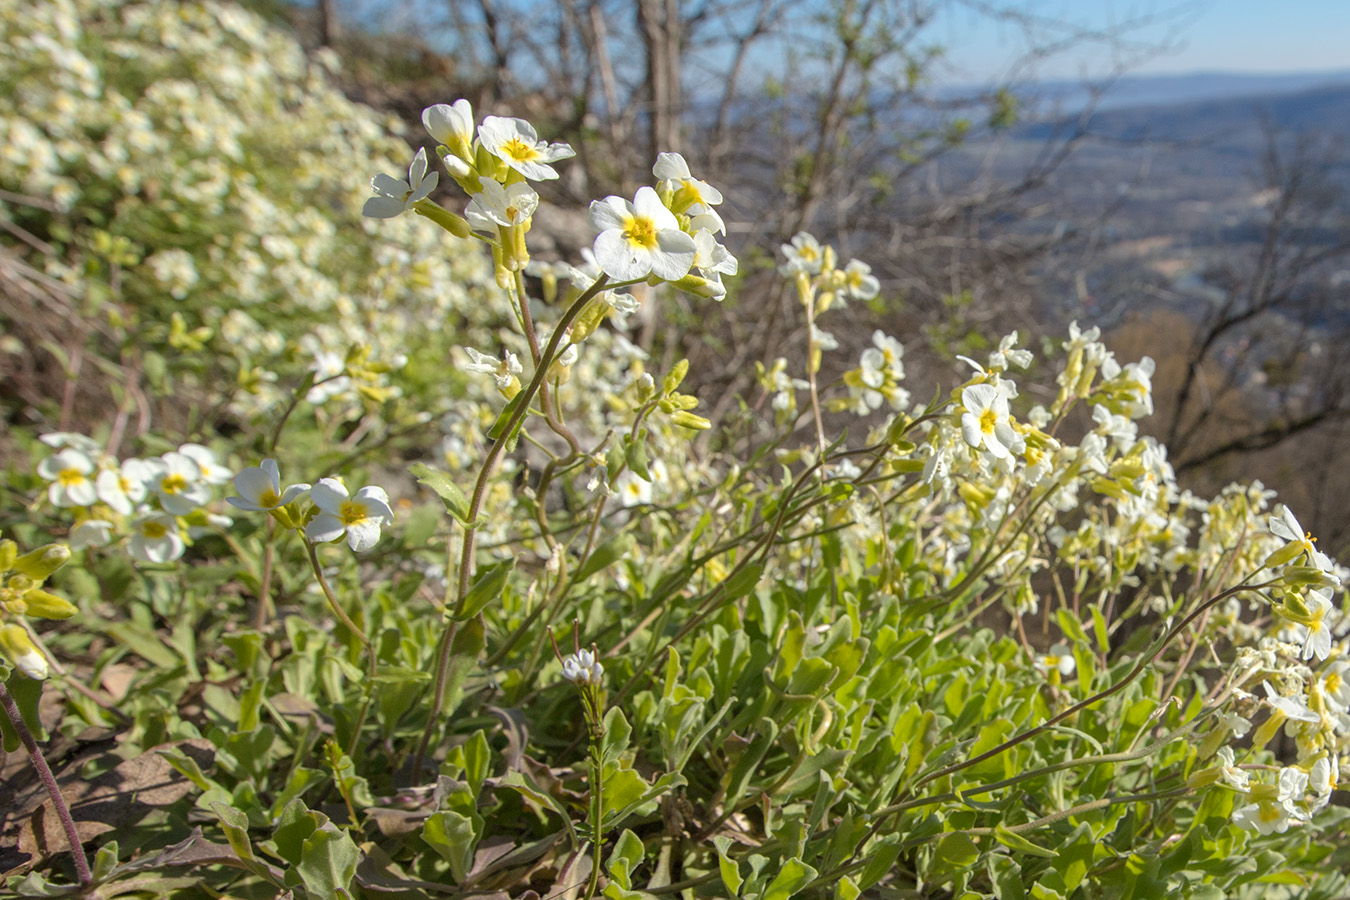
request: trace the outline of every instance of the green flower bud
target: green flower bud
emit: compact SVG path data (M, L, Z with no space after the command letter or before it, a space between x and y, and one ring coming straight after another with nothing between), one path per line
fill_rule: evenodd
M34 644L24 628L14 624L0 626L0 650L15 668L30 678L41 680L48 676L48 667L46 659Z
M78 611L76 607L65 599L39 589L32 589L23 595L22 601L26 606L26 615L42 618L53 619L63 619L71 617Z
M70 559L71 553L67 546L53 543L37 549L14 559L10 568L22 573L37 582L41 582L62 566Z

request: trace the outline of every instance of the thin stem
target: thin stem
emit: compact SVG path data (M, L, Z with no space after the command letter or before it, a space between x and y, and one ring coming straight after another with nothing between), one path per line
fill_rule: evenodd
M377 674L377 661L374 647L366 634L350 617L338 602L324 574L318 559L315 544L305 541L308 557L317 581L333 612L348 630L360 640L366 653L368 675L364 688L365 697L359 714L352 727L352 735L347 752L348 756L354 756L359 742L360 733L371 704L374 684Z
M414 759L413 772L414 783L419 782L425 753L438 722L444 703L453 637L457 621L462 617L474 568L474 554L478 520L489 479L503 450L528 411L533 399L543 387L547 371L569 326L593 298L606 288L609 277L602 275L575 300L558 321L529 383L522 391L515 408L488 451L474 486L467 514L458 575L457 598L453 617L446 627L438 644L432 703L425 728Z
M265 541L264 552L254 625L255 629L261 633L265 629L270 611L270 593L274 561L274 544L276 521L270 515L267 520L267 531Z
M55 778L32 734L29 730L14 700L4 684L0 681L0 702L25 748L49 796L69 842L78 880L82 887L88 887L94 880L73 819Z

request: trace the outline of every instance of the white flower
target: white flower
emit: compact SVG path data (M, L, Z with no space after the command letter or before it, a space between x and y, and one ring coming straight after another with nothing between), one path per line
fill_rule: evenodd
M466 99L459 99L453 104L436 104L423 110L422 119L424 126L433 139L450 150L450 154L442 156L442 160L454 178L468 176L470 169L467 160L471 160L474 125L471 105Z
M185 545L179 533L177 520L173 516L160 513L153 513L137 520L133 526L134 531L129 544L129 551L134 558L147 562L158 563L170 562L179 558L184 554Z
M578 685L599 685L603 676L603 668L598 660L595 652L591 650L581 650L564 658L562 662L564 678Z
M376 196L368 199L363 206L362 215L373 218L392 218L413 207L415 203L426 198L438 183L439 174L435 172L428 173L428 164L424 148L419 148L409 168L409 176L405 182L382 173L378 174L371 180L371 186Z
M102 452L101 444L82 434L71 432L52 432L41 435L40 440L45 444L55 449L66 447L74 448L90 456L96 456Z
M1040 656L1034 661L1037 669L1048 672L1052 669L1057 670L1061 676L1067 676L1073 673L1076 667L1076 661L1070 648L1060 642L1051 647L1047 653Z
M1333 592L1329 589L1316 589L1309 592L1309 599L1308 603L1310 622L1297 624L1299 635L1302 640L1302 658L1306 660L1315 657L1319 660L1325 660L1330 654L1332 642L1332 631L1329 622L1335 617L1327 615L1334 609L1330 599Z
M320 405L350 389L352 384L350 377L344 374L346 370L346 363L344 358L336 353L330 351L316 350L313 368L315 375L315 383L306 394L306 401L315 405Z
M1223 746L1217 752L1220 772L1220 780L1239 791L1246 793L1249 789L1249 777L1248 773L1236 765L1234 752L1231 747Z
M1024 449L1024 441L1011 426L1007 397L995 387L988 384L975 384L965 388L962 393L962 404L966 409L961 418L962 434L968 444L977 449L983 448L996 459L1003 459Z
M550 180L558 178L558 174L549 163L575 156L575 151L566 143L547 144L539 139L533 127L522 119L487 116L477 130L483 147L490 153L527 178L534 180Z
M95 470L94 461L84 452L73 447L68 447L40 462L37 469L39 475L50 482L48 496L51 503L58 507L83 507L93 505L98 499L95 481L89 477Z
M23 626L11 623L0 626L0 652L12 662L14 666L26 676L36 680L44 680L48 675L48 664L46 659L34 644Z
M147 494L146 484L153 478L154 470L142 460L131 458L122 461L117 469L105 469L99 473L96 482L96 488L99 500L122 515L130 515L135 505L144 500Z
M147 487L156 494L162 508L173 516L185 516L209 501L211 496L209 488L202 482L200 469L196 461L187 455L176 452L168 452L158 459L145 462L152 476Z
M623 507L630 507L652 503L652 483L635 474L632 470L625 470L619 477L614 486Z
M800 232L791 239L791 244L782 244L780 248L787 260L780 268L780 272L785 275L792 275L799 271L814 275L820 272L823 259L823 251L817 239L808 232Z
M379 539L381 525L392 524L393 516L386 492L378 486L365 486L351 496L339 478L328 477L322 479L310 489L311 499L320 512L306 527L306 539L313 543L334 541L345 533L352 551L362 552L371 549Z
M847 265L843 272L844 283L845 289L851 298L861 300L868 300L874 298L879 294L880 288L879 280L871 274L871 267L860 260L852 259Z
M234 474L230 469L220 464L211 448L195 443L187 443L180 446L178 451L194 460L198 465L201 479L209 485L219 485L228 482Z
M71 550L75 550L90 546L103 547L111 543L113 526L111 522L101 519L86 519L76 524L71 530L68 541Z
M688 274L696 256L697 249L694 238L680 230L675 214L664 206L655 190L646 186L639 188L632 203L613 195L590 204L590 224L599 231L594 243L594 254L600 269L616 280L632 281L653 276L673 282Z
M240 496L227 498L227 502L238 508L249 511L269 511L289 504L309 490L309 484L292 484L281 490L278 465L274 459L267 458L258 467L248 467L235 476L234 485Z
M1269 519L1269 529L1275 535L1289 542L1296 543L1307 556L1310 564L1327 573L1332 573L1334 565L1330 558L1315 547L1316 539L1309 532L1305 532L1297 519L1288 507L1280 504Z
M466 208L466 218L473 230L495 234L498 226L507 227L523 223L532 217L539 203L539 196L527 183L519 182L504 187L496 182L484 180L482 191L474 195Z
M710 291L713 299L721 300L725 296L726 288L722 285L721 278L722 274L733 275L738 272L738 261L726 248L717 242L711 231L702 228L694 235L695 255L692 265L711 285Z
M452 147L457 142L472 143L474 127L471 103L465 99L460 99L451 104L435 104L423 110L422 121L429 134L440 143Z
M712 233L725 234L726 228L724 221L712 207L723 202L723 196L718 190L707 183L692 177L686 162L679 153L659 153L652 172L660 181L661 190L670 192L672 210L688 216L690 220L689 228L692 233L704 229Z
M499 358L488 355L469 347L463 347L464 351L470 358L470 362L464 366L465 371L489 374L493 375L498 387L504 390L510 386L513 378L521 373L523 369L516 355L510 351L505 351L504 356Z

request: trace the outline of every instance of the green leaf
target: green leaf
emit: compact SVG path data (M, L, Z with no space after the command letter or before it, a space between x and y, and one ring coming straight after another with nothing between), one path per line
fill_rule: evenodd
M936 851L937 857L947 871L969 868L979 859L980 850L970 837L962 832L953 832L945 835L938 844Z
M360 853L352 838L343 830L329 822L325 822L308 838L304 841L301 861L297 870L306 891L317 900L329 900L347 895L360 859Z
M439 496L452 516L462 524L468 525L469 499L447 475L421 462L409 466L409 471L420 483L429 488Z
M637 476L648 482L652 480L648 467L648 458L645 438L646 432L644 428L639 433L636 439L630 440L626 435L624 438L625 460L629 469Z
M616 535L596 548L573 576L573 581L579 583L594 574L608 567L618 560L628 555L635 542L634 536L625 532Z
M730 837L719 836L712 839L718 855L719 872L723 882L732 897L738 896L743 881L737 863L729 857L726 852L731 843Z
M302 858L304 841L310 837L318 827L320 820L327 821L321 814L312 814L303 802L297 798L289 802L283 809L273 833L273 840L276 846L278 855L292 866L297 866Z
M606 863L611 879L626 891L633 888L631 877L633 872L641 865L645 854L644 844L631 830L625 829L617 842Z
M1081 622L1069 609L1062 607L1056 611L1057 621L1065 635L1077 643L1086 644L1088 639Z
M561 819L574 849L580 843L572 821L570 812L559 800L540 788L520 771L510 771L496 781L497 787L512 790L539 807L553 810Z
M1057 852L1040 846L1010 830L1001 824L997 824L995 828L994 835L997 840L1011 850L1042 858L1052 859L1058 856Z
M509 577L515 566L515 558L511 557L493 564L480 572L465 597L461 608L457 612L456 617L462 620L475 616L492 601L500 599Z
M457 883L463 883L472 866L474 852L479 837L477 825L470 817L454 811L442 810L429 817L422 830L421 838L449 863L452 875Z
M818 871L796 858L792 858L783 864L775 877L763 893L761 900L788 900L817 877Z

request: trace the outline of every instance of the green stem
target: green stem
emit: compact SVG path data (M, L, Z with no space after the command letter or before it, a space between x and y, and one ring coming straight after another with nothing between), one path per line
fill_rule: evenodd
M374 647L367 635L350 617L338 602L322 570L315 545L306 540L305 544L311 566L320 587L334 613L342 623L363 645L367 659L367 678L364 687L364 700L359 714L353 725L351 739L346 753L354 758L361 731L372 701L372 694L377 672L377 661Z
M457 599L453 616L447 625L438 644L432 702L427 721L414 761L413 770L414 784L420 781L423 760L443 708L455 623L462 618L474 568L474 552L478 520L489 479L509 439L526 415L533 400L543 386L546 374L570 325L592 299L607 287L608 277L603 275L575 300L558 321L547 345L541 354L530 383L525 387L514 410L488 451L478 475L470 500L458 574Z

